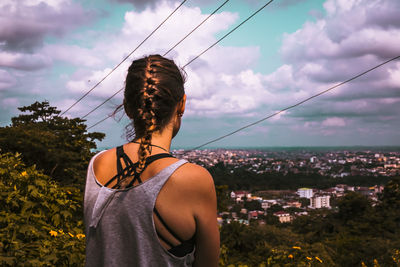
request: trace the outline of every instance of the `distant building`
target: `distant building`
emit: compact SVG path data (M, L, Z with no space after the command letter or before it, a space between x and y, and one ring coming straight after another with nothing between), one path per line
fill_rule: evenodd
M289 201L288 203L287 201L287 206L290 207L301 208L301 203L298 201Z
M250 199L252 196L252 194L247 191L232 191L230 195L233 200L234 198L236 202L243 202L244 198Z
M311 198L310 199L310 205L309 207L314 209L325 208L331 208L330 203L330 197L329 195L326 195L322 196L315 196Z
M313 163L315 163L317 161L317 157L314 156L310 158L310 162Z
M292 216L288 213L284 211L277 211L279 212L275 212L273 215L278 217L281 224L282 223L287 223L292 221Z
M311 199L309 198L313 197L313 189L307 188L299 188L297 192L297 194L298 194L300 198L306 198Z
M264 214L264 211L260 211L254 210L256 211L249 211L248 213L248 217L249 221L251 219L258 219L259 216Z
M261 197L253 196L249 197L246 199L249 201L257 201L262 202L263 200Z
M271 207L273 205L278 203L277 200L273 199L271 200L263 200L261 204L262 209L266 210L267 209Z

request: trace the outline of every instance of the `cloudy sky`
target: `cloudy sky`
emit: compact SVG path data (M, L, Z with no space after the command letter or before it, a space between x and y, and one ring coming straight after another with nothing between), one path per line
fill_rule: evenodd
M194 147L295 103L400 54L400 0L276 0L255 17L186 68L188 79L186 86L188 101L181 130L173 143L173 147ZM173 0L81 0L0 0L0 126L8 125L12 116L18 115L17 107L45 100L63 111L105 75L143 40L180 2ZM323 96L212 145L216 147L251 146L285 146L400 145L400 61L397 60ZM188 32L224 1L188 0L163 27L98 87L66 114L71 117L82 116L122 87L130 61L141 56L156 53L163 54ZM218 39L266 2L259 0L231 0L196 32L167 55L182 66ZM125 142L124 128L128 122L127 118L117 116L98 125L92 130L105 132L108 137L98 146L105 147L114 146ZM122 100L121 94L86 118L89 126L111 113Z

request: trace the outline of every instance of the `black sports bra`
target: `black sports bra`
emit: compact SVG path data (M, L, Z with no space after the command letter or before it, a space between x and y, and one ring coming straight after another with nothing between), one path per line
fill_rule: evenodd
M136 180L141 185L142 181L136 171L137 166L138 162L133 163L123 149L123 146L119 146L116 148L117 160L117 174L113 177L106 183L103 185L106 187L116 180L118 182L111 188L116 189L121 188L121 181L128 177L133 177L133 178L126 187L132 187ZM195 234L188 240L183 240L168 226L159 213L155 206L153 212L161 223L174 238L180 242L180 244L175 246L163 236L159 232L156 228L156 230L158 237L169 246L171 247L168 251L174 255L180 257L182 257L192 252L194 248L195 242ZM174 157L168 153L162 153L150 156L146 160L144 169L146 169L148 165L157 160L163 158ZM125 164L125 168L122 167L121 158Z

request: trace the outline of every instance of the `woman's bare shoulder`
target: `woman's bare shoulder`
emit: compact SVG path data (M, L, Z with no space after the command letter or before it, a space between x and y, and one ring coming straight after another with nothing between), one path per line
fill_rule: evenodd
M113 174L115 167L114 168L116 158L115 156L115 152L116 148L110 148L112 149L105 150L100 152L94 156L93 163L93 169L95 174L98 179L102 180L103 177L108 177Z
M211 175L205 168L193 163L187 163L183 165L174 173L173 178L181 186L188 192L209 193L211 188L214 192L214 183L213 179Z
M184 175L188 179L198 179L207 180L212 179L212 177L208 170L203 167L193 163L189 163L189 162L180 167L178 170L179 170L178 174L180 175Z

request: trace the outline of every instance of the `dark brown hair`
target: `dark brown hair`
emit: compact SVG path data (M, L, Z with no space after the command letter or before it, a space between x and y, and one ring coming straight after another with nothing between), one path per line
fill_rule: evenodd
M185 75L176 65L173 60L168 59L158 55L151 55L133 61L128 70L124 95L124 108L128 117L132 119L134 132L128 133L128 138L134 137L134 140L142 139L139 149L139 164L137 170L139 174L145 166L146 156L151 153L151 137L153 132L162 131L171 119L176 109L177 105L182 99L185 93L184 89Z

